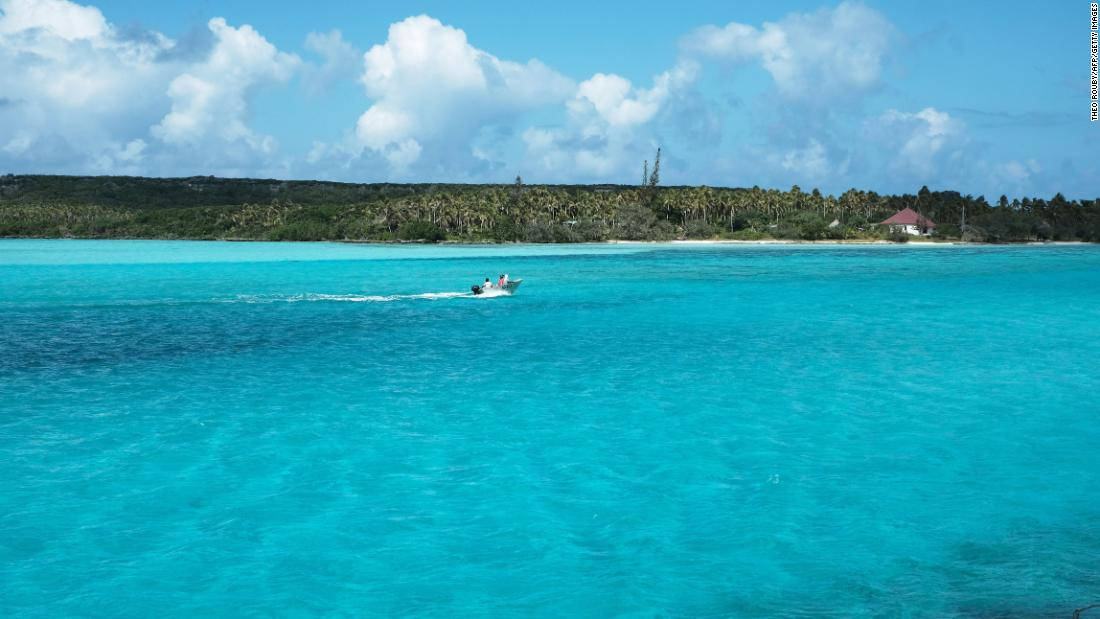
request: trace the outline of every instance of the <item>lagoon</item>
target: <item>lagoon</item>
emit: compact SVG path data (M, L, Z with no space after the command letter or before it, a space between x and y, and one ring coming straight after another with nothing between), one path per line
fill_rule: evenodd
M675 244L437 246L139 241L0 240L0 538L0 615L238 615L243 614L526 615L1064 615L1100 599L1100 423L1100 374L1100 246L830 246ZM500 271L527 280L514 297L481 299L455 294Z

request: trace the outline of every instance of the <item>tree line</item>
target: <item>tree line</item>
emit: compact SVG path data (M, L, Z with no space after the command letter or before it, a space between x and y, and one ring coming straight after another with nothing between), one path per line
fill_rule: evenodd
M671 186L659 186L659 154L650 172L647 162L641 185L526 185L519 176L512 184L367 184L263 179L103 177L24 175L0 176L0 237L31 237L293 240L376 240L582 242L612 239L639 240L702 239L907 240L876 224L906 206L935 222L933 238L979 242L1074 241L1100 242L1100 199L1069 200L1059 193L1051 198L1001 196L994 202L953 191L932 191L925 187L913 194L887 195L852 188L836 197L816 190Z

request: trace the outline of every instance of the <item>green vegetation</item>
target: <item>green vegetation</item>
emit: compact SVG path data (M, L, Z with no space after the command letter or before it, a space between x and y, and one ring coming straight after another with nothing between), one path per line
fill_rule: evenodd
M932 192L923 187L917 194L885 195L852 189L836 197L794 187L786 191L756 188L659 187L659 151L651 172L647 161L643 185L525 185L519 176L511 185L367 184L202 177L168 179L132 177L0 176L0 237L32 237L305 240L589 242L610 239L648 240L693 239L909 240L874 224L909 206L937 223L933 239L991 242L1070 240L1100 242L1100 200L1068 200L1059 194L1050 199L1001 197L997 204L953 191Z
M404 223L398 230L397 235L399 239L409 241L418 241L436 243L446 239L446 231L434 222L418 220Z

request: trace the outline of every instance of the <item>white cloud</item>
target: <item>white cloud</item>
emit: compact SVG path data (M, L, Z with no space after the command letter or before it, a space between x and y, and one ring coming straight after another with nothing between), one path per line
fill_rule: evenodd
M826 148L821 142L814 138L810 138L804 147L792 149L774 157L774 163L794 176L798 182L820 182L827 179L830 175L843 172L840 168L845 166L834 166L830 159Z
M217 42L208 58L172 80L167 92L172 101L171 111L151 129L153 135L167 143L195 145L211 137L227 142L243 141L256 150L270 154L274 147L273 138L256 134L245 125L244 118L247 108L246 95L251 88L261 83L277 83L286 81L301 62L296 56L280 52L248 24L238 28L230 27L223 18L214 18L207 23Z
M843 2L836 7L806 14L792 13L777 22L766 22L759 28L735 22L722 27L707 25L696 30L683 39L682 47L686 53L732 64L759 62L771 75L779 92L792 99L810 100L855 94L873 88L879 81L883 66L896 32L891 23L878 12L860 3Z
M320 56L323 62L320 66L305 65L304 79L307 90L314 94L318 94L342 80L353 80L361 67L361 53L355 46L344 40L342 33L338 30L333 30L327 33L310 32L305 39L305 48Z
M33 143L34 139L33 135L26 131L19 131L4 145L3 150L13 155L19 156L27 152Z
M155 57L172 44L165 37L150 37L140 40L129 40L119 36L97 9L73 4L64 0L29 1L25 0L0 0L0 67L0 85L7 96L32 104L44 104L77 111L82 115L110 112L136 95L141 100L146 99L132 84L163 79L163 70L155 62Z
M734 184L758 184L762 186L788 187L794 184L830 191L841 191L852 186L880 191L914 191L922 185L944 188L990 187L992 172L997 169L996 158L985 152L963 122L948 112L933 107L911 110L890 109L871 115L830 113L809 119L795 106L774 112L755 139L731 146L726 152L731 157L714 159L734 177Z
M64 0L6 0L0 5L5 17L0 21L0 35L7 35L29 31L40 30L67 41L84 40L101 40L109 29L107 22L100 11L94 7L78 5Z
M246 124L249 93L261 84L284 82L297 65L297 58L280 53L249 26L235 28L216 18L209 23L213 47L195 46L193 41L177 42L157 32L122 31L110 23L97 8L62 0L0 0L0 88L5 101L0 118L0 166L21 171L88 173L225 172L224 164L231 159L233 170L260 163L274 151L274 138L254 134ZM201 142L205 147L200 158L192 148Z
M361 81L367 95L375 102L358 118L351 143L328 150L354 157L366 150L385 157L396 171L403 171L416 164L435 171L449 170L448 174L461 174L462 160L473 157L473 141L484 128L509 121L528 111L563 101L574 91L573 82L537 60L520 63L500 59L471 45L464 32L425 15L420 15L391 24L386 42L373 46L364 55Z
M1022 195L1033 191L1036 184L1041 182L1040 176L1043 171L1041 166L1034 158L1023 161L1011 160L994 164L989 166L987 187L998 188L988 194L991 199L996 195L1006 194L1010 196ZM1066 189L1058 187L1055 191Z
M895 171L921 179L929 179L946 172L945 166L962 158L962 148L966 145L967 139L965 124L946 113L931 107L927 107L915 113L906 112L890 109L868 123L872 137L896 153L891 164Z
M553 179L613 179L622 182L633 182L635 175L640 175L641 160L651 157L661 141L657 137L654 125L669 111L671 103L684 95L685 90L697 79L699 67L693 60L683 60L670 69L655 76L651 88L637 88L627 79L618 75L598 73L578 85L575 95L566 103L567 121L564 126L549 128L528 128L522 136L526 149L526 165ZM696 105L688 111L694 115L706 112Z
M698 67L694 62L686 61L655 77L653 86L649 89L634 89L630 81L618 75L598 73L580 84L574 97L568 104L569 110L574 117L583 117L592 109L605 124L614 127L627 127L651 121L672 93L694 81L698 72Z
M0 141L9 157L0 157L0 164L31 166L37 171L110 171L114 156L125 151L125 143L145 134L158 106L165 104L163 91L157 92L157 84L166 84L171 69L155 59L173 44L164 36L148 36L137 39L124 38L108 23L98 9L59 0L0 0L0 91L14 103L5 107L0 118Z
M136 162L141 160L143 152L147 145L145 141L141 139L134 139L127 143L123 149L118 154L118 159L122 161L131 162Z

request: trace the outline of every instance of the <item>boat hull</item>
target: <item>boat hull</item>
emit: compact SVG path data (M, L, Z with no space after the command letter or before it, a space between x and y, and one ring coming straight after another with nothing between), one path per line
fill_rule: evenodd
M474 295L500 296L513 294L522 282L522 279L508 281L504 286L496 286L486 289L476 285L471 287L471 289Z

